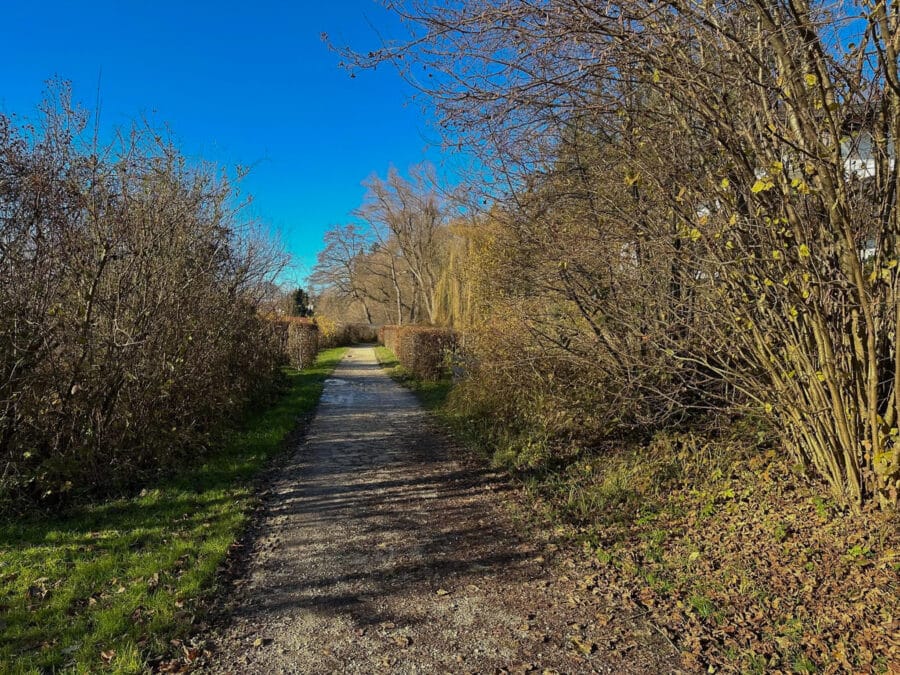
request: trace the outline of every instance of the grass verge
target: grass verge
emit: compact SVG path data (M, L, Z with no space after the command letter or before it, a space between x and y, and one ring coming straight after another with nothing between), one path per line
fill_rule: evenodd
M298 417L315 409L325 380L346 350L339 348L322 352L314 366L302 371L288 370L286 391L272 407L251 414L217 454L137 496L82 507L62 515L0 524L0 672L17 674L67 671L131 673L144 671L149 656L171 653L174 646L188 662L200 655L186 641L203 617L203 602L213 588L217 570L247 522L252 500L252 479L280 449L287 435L297 426Z

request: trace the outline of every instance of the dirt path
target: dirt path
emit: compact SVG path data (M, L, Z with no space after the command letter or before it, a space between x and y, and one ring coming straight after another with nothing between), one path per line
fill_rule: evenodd
M235 673L514 673L671 672L675 660L660 637L637 620L614 614L600 591L585 586L577 562L553 559L554 545L521 537L497 497L508 487L483 471L466 467L451 458L446 441L434 431L412 395L387 377L377 364L372 348L353 348L327 382L321 403L304 442L275 482L260 523L246 578L238 580L229 601L232 613L229 624L211 639L214 657L208 671Z

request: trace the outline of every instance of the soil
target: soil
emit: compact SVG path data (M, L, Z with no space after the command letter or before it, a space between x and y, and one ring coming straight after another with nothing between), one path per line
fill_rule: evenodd
M320 405L303 441L272 479L237 578L230 580L219 625L208 638L211 654L202 669L211 673L677 673L678 654L659 631L618 606L614 595L585 581L591 571L586 564L553 543L551 534L531 531L505 506L519 494L504 478L463 457L431 422L412 394L391 380L379 366L370 347L352 348L325 385Z

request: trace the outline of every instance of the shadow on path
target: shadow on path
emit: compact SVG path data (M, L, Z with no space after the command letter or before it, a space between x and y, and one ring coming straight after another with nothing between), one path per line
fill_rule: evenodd
M370 347L351 350L327 382L318 411L304 442L272 488L247 578L238 580L230 605L231 622L215 637L216 657L209 670L221 672L492 672L555 668L560 672L647 672L640 660L626 664L599 649L573 649L573 639L589 640L596 607L571 600L570 586L558 580L538 544L521 537L496 500L509 487L486 471L462 466L450 458L446 440L433 430L412 394L393 382L378 366Z

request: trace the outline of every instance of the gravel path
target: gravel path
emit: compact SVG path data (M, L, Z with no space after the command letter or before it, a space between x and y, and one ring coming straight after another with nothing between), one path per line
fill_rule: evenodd
M227 600L230 618L210 639L213 655L206 671L221 673L515 673L672 672L672 649L638 620L617 614L611 601L583 579L589 573L543 538L526 536L500 502L508 486L497 477L453 460L448 442L434 430L412 394L393 382L378 365L372 348L352 348L327 382L319 408L302 445L275 479L258 524L245 578L237 579Z

